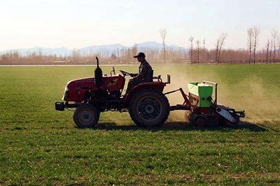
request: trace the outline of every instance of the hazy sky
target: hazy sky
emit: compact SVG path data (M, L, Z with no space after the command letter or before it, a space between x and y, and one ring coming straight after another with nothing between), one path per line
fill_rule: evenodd
M166 44L173 44L185 47L189 46L189 37L192 36L197 40L206 40L206 47L213 48L216 40L222 32L228 32L228 37L225 43L225 48L243 48L247 47L247 29L255 25L259 25L261 30L260 41L260 48L264 46L267 39L271 37L270 32L273 29L278 29L280 33L280 0L195 0L110 0L30 0L0 0L0 50L35 47L35 46L50 47L52 48L65 46L70 49L93 45L113 44L118 43L129 46L139 42L152 41L162 42L159 33L159 29L163 28L167 28Z

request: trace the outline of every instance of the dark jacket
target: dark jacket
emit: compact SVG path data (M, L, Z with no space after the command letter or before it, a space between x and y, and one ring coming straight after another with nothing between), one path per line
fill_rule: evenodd
M144 59L141 63L139 67L139 74L134 78L139 81L147 82L152 80L152 74L153 76L152 71L153 73L152 68L148 62Z

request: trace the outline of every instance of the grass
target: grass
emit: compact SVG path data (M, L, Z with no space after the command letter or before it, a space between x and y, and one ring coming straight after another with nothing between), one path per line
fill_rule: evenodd
M171 89L181 87L187 90L187 81L200 81L204 79L219 82L219 100L224 103L235 108L246 110L247 116L239 127L235 129L221 127L200 129L194 128L172 112L169 119L161 128L149 130L139 128L132 123L127 113L102 113L99 125L92 129L77 129L72 120L73 111L58 112L54 110L54 102L61 99L65 84L72 79L91 76L93 72L93 67L0 67L0 185L90 185L94 184L101 185L131 185L193 184L215 184L229 185L244 184L265 185L269 184L276 185L280 183L279 157L280 153L279 132L280 128L279 115L280 65L202 65L200 66L154 66L155 74L163 74L170 73L172 77ZM136 71L137 67L116 67L130 71ZM110 67L103 67L103 72L110 72ZM179 102L176 98L170 97L170 101Z

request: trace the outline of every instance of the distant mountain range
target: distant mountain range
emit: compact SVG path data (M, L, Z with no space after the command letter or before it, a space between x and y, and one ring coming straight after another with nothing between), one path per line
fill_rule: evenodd
M74 50L70 50L64 47L56 48L35 47L34 48L18 49L9 50L1 51L0 52L1 55L7 53L13 53L17 52L21 55L26 56L32 54L32 53L44 55L68 56L72 54ZM108 54L115 54L119 51L130 48L134 47L132 46L130 47L119 44L112 44L110 45L96 45L84 47L76 50L77 51L82 55L94 54L102 52L106 52ZM161 50L163 47L162 43L160 43L153 41L149 41L151 42L145 42L137 44L138 51L144 51L147 49ZM166 45L166 48L170 50L187 50L186 48L174 45Z

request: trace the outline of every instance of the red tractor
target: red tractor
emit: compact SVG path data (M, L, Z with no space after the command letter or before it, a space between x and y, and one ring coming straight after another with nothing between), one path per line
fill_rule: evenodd
M65 92L63 98L63 102L55 102L56 110L62 111L66 108L76 108L73 118L76 125L81 128L92 127L98 123L100 112L111 111L117 111L121 112L128 111L132 119L138 126L145 127L152 127L161 125L167 120L169 113L169 103L167 97L163 94L163 90L166 84L170 83L170 76L168 76L168 82L163 82L160 76L156 77L151 77L151 81L142 83L136 86L131 90L122 96L122 93L124 89L126 75L130 75L130 73L120 70L123 75L116 74L114 67L113 68L109 75L102 75L102 71L99 66L98 57L97 60L97 67L95 71L95 77L79 79L68 82L65 88Z
M55 102L56 110L62 111L66 108L76 108L73 118L76 125L81 128L93 127L98 123L100 112L111 111L116 111L123 112L128 111L133 121L140 127L153 127L162 125L167 120L170 111L179 110L184 110L189 111L188 117L191 123L197 126L215 126L222 123L231 126L236 126L239 122L239 117L245 117L244 111L237 111L234 109L217 104L217 83L206 82L198 83L199 82L188 83L189 95L185 94L182 88L165 93L163 93L164 87L170 83L170 75L167 76L167 82L162 81L161 76L155 77L150 77L150 81L139 84L129 91L122 95L125 83L125 76L131 74L121 70L122 75L116 74L114 67L109 75L103 75L99 65L98 57L97 60L97 66L94 77L79 79L68 82L65 88L65 92L63 98L63 102ZM166 95L177 91L181 92L184 102L175 106L170 106ZM215 89L215 98L212 97L213 89Z

